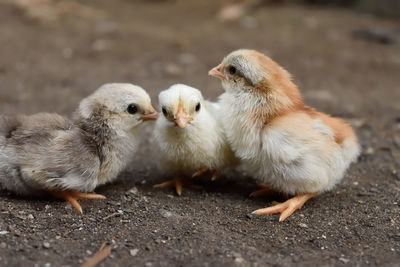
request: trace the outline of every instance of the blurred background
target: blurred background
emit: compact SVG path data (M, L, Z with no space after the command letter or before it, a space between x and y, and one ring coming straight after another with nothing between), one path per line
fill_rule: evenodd
M172 190L153 190L152 185L167 179L157 171L149 152L150 142L148 137L134 161L115 184L101 188L97 191L107 196L107 201L85 202L85 215L78 217L64 202L43 200L35 201L0 195L1 231L0 262L10 266L77 266L105 241L112 242L114 251L104 265L128 266L133 262L148 266L164 264L185 266L192 262L212 266L258 266L297 266L301 263L312 266L317 262L325 266L393 266L399 262L400 128L400 0L196 0L0 0L0 114L34 113L44 111L68 115L76 109L80 100L106 82L129 82L140 85L148 91L156 108L158 92L177 82L200 88L206 98L215 100L223 91L218 80L207 76L208 70L220 63L223 57L236 48L250 48L264 52L288 70L303 94L307 104L325 112L343 117L352 123L360 139L363 151L357 164L353 164L342 183L334 190L319 197L320 201L310 201L303 210L283 224L278 224L275 216L254 218L245 214L268 203L265 199L248 199L249 192L256 190L256 182L239 172L234 172L220 179L201 192L186 190L180 198L175 197ZM149 123L144 134L149 135L152 127Z
M399 100L398 76L400 68L399 37L400 0L282 0L202 1L156 0L88 0L84 1L66 0L0 0L0 112L12 113L16 112L33 113L42 110L70 113L77 105L79 100L105 82L124 81L139 84L149 91L155 101L159 91L177 82L187 83L203 90L206 97L214 99L222 92L219 82L207 76L207 71L232 50L240 48L253 48L266 53L290 71L309 103L334 114L354 114L356 105L359 113L378 113L377 108L389 108L387 101L393 102L394 97Z

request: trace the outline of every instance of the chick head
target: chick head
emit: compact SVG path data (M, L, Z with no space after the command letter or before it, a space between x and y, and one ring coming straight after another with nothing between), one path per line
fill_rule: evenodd
M146 91L142 88L128 83L112 83L103 85L92 94L83 100L81 102L78 111L78 115L86 119L98 119L106 123L113 128L122 130L128 132L140 124L144 121L155 120L158 118L158 114L154 108L152 107L150 98Z
M180 84L175 84L166 90L162 91L159 95L159 103L161 107L163 114L164 119L172 123L170 125L175 125L181 128L185 128L189 124L196 121L198 115L202 112L204 101L202 95L200 91L192 87L186 85Z
M303 102L297 87L291 80L290 74L278 64L267 56L254 50L241 49L232 52L223 59L222 63L209 71L209 75L219 78L225 91L229 93L243 96L243 99L250 99L255 108L257 105L268 106L267 110L273 113L303 105Z

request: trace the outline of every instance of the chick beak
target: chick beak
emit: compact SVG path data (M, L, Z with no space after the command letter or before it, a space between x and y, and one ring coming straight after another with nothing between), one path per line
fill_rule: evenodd
M222 69L223 71L223 67L222 64L219 64L219 65L215 67L208 72L209 75L212 76L216 77L222 80L225 80L225 74L224 76Z
M141 118L143 122L144 121L148 121L157 120L159 116L158 112L151 106L148 108L147 108Z
M187 124L191 121L190 117L186 114L183 108L183 105L182 101L179 101L178 109L175 118L175 124L181 128L185 128Z

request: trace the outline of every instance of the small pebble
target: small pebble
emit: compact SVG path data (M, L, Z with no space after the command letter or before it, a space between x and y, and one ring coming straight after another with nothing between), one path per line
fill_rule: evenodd
M169 211L164 209L160 209L161 216L165 218L168 218L173 216L172 212Z
M0 248L4 249L7 248L7 244L5 242L1 242L0 244Z
M46 241L43 242L43 247L46 248L50 248L50 243Z
M299 226L302 228L308 228L308 226L304 223L299 223Z
M340 256L339 261L340 261L346 264L351 260L341 257Z
M243 264L245 262L244 258L240 257L236 257L238 258L235 258L234 262L235 260L235 263L239 264Z
M365 154L369 155L374 154L374 149L372 147L368 147L365 151Z
M135 256L138 254L139 250L140 249L131 249L130 251L130 255L134 257Z
M131 188L127 193L137 195L138 193L138 189L135 187Z

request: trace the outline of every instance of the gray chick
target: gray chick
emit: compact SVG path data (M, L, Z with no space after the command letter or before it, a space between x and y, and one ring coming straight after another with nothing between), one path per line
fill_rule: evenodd
M102 195L87 192L91 192L98 186L114 180L120 172L132 158L139 141L138 133L139 125L144 121L154 120L158 119L158 114L152 106L149 95L140 87L129 84L121 84L116 83L104 85L87 98L83 99L71 120L56 114L43 113L27 116L0 116L0 187L23 196L34 196L49 194L68 201L78 212L82 213L82 209L77 200L82 199L104 199Z

